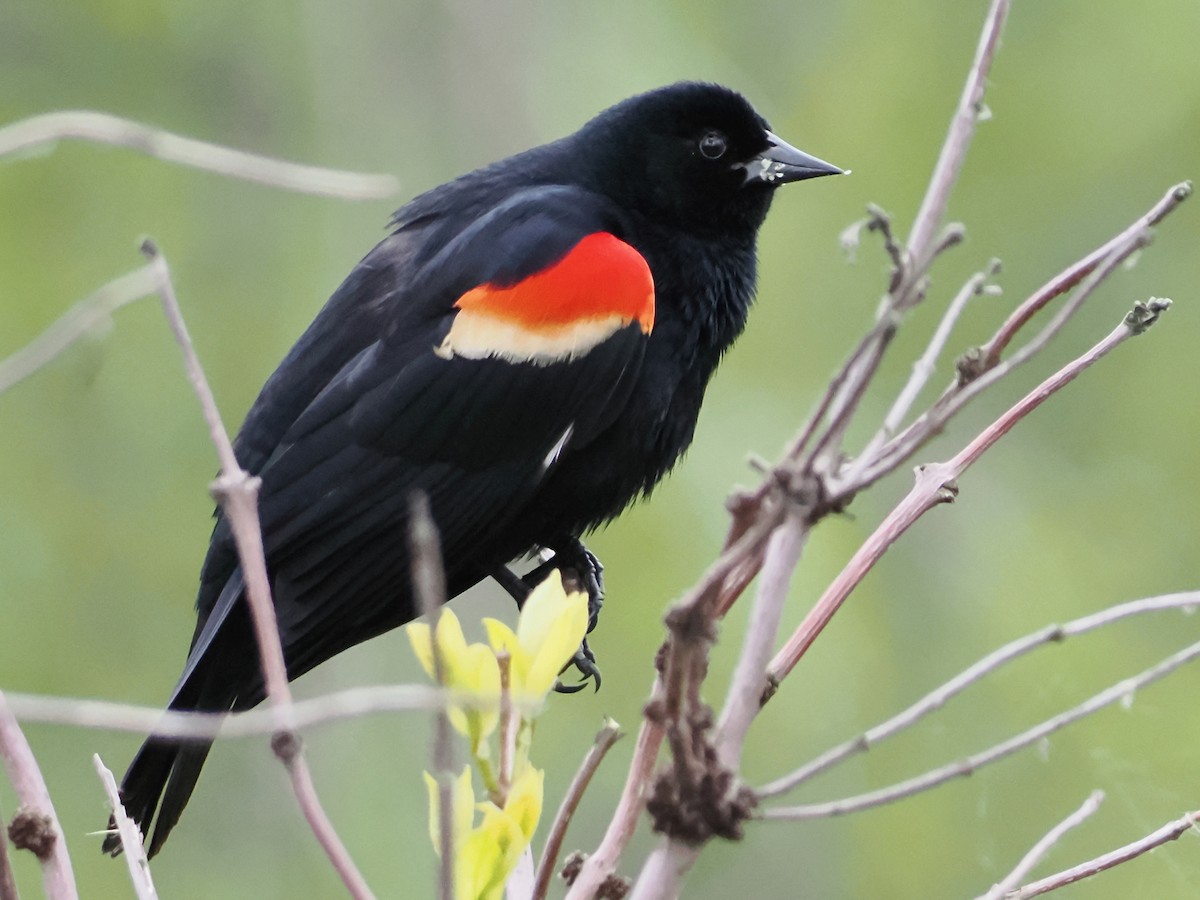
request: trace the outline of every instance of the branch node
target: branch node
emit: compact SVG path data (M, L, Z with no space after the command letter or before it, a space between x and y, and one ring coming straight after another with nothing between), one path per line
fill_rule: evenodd
M960 222L951 222L945 226L936 239L931 258L935 258L950 249L962 243L966 237L966 226Z
M289 765L300 753L302 749L302 739L291 729L277 731L272 735L270 743L272 751L285 765Z
M625 900L632 888L632 880L616 875L608 875L602 882L595 895L598 900Z
M58 837L52 817L36 810L27 805L22 805L17 810L7 829L8 838L17 849L30 851L42 862L49 860Z
M939 503L954 503L959 493L959 487L956 479L952 479L942 484L938 489L936 501Z
M261 477L253 476L240 469L234 472L227 472L223 471L210 483L209 490L210 495L217 503L223 503L234 495L241 494L256 498L261 487Z
M646 804L646 811L651 816L654 831L691 846L700 846L714 837L735 841L743 838L742 823L749 819L758 803L757 796L749 786L738 784L735 773L719 764L710 748L706 747L708 759L705 771L683 773L678 765L664 772L655 783Z
M773 698L778 691L781 685L780 679L773 673L768 672L766 680L766 683L759 702L760 707L763 706Z
M1136 302L1133 308L1126 316L1124 322L1135 336L1143 333L1151 327L1158 319L1161 314L1171 307L1172 300L1165 298L1152 298L1144 302L1140 301Z
M958 388L964 387L977 379L995 366L996 362L990 358L984 347L975 346L969 349L959 356L955 363L955 381Z
M591 896L597 900L624 900L632 888L632 880L613 874L608 874L603 880ZM576 850L567 857L559 874L568 886L573 886L588 858L586 854Z

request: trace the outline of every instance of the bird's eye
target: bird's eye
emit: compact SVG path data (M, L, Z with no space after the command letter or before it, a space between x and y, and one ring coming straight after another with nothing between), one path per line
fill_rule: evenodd
M703 135L700 140L698 146L701 153L704 157L710 160L716 160L721 158L725 153L727 149L727 142L725 136L719 132L711 131Z

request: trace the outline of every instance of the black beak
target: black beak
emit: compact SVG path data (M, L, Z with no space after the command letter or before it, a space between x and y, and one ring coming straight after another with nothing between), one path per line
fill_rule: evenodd
M845 174L845 170L799 150L767 130L768 148L756 157L742 165L746 173L746 184L758 182L775 185L828 175Z

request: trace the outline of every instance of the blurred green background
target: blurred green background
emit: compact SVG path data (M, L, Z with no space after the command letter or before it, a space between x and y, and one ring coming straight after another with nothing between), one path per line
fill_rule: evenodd
M59 108L97 108L230 145L307 162L397 174L403 193L392 202L349 203L299 196L167 165L129 152L68 142L51 154L0 163L0 356L18 349L79 298L138 264L137 236L151 233L168 256L196 344L228 422L238 422L272 368L403 199L478 165L566 133L618 98L684 77L721 81L743 90L786 139L855 173L784 189L762 234L760 300L747 332L712 384L693 450L669 482L591 544L607 565L609 603L595 641L605 688L558 701L540 722L534 755L548 766L548 806L554 806L605 713L636 730L665 608L716 554L727 523L721 503L735 484L752 482L747 453L774 457L871 317L886 280L886 261L872 238L848 262L837 236L873 200L910 223L973 52L985 3L802 2L534 3L489 0L174 2L13 0L0 7L0 123ZM972 409L922 459L945 458L1023 391L1107 332L1135 299L1168 295L1178 302L1161 325L1103 363L1023 424L963 480L959 504L930 514L869 577L752 731L745 764L750 778L766 781L894 712L1005 640L1126 599L1199 586L1200 480L1197 346L1200 342L1200 200L1172 217L1134 269L1119 271L1046 354ZM159 309L147 300L0 400L0 688L161 705L175 680L191 630L195 577L207 540L214 455ZM1179 179L1200 176L1200 5L1194 0L1147 0L1135 6L1086 0L1016 3L989 88L989 108L950 208L970 238L937 268L929 302L912 317L863 413L874 423L900 386L949 296L993 255L1003 259L1005 297L979 299L951 342L955 352L986 337L1009 308L1047 276L1121 229ZM1004 763L905 803L827 823L750 825L745 843L709 847L687 885L691 897L968 897L984 890L1096 786L1109 792L1101 813L1059 845L1042 874L1124 843L1197 806L1197 671L1190 670ZM154 874L163 898L338 897L341 889L297 813L282 771L260 740L220 744ZM844 767L797 799L822 799L870 789L989 745L1200 637L1200 620L1165 613L1048 650L992 679L914 732ZM328 811L380 897L433 895L422 779L431 729L420 715L328 726L306 735L309 756ZM89 761L96 751L119 773L139 742L135 737L60 727L27 728L58 806L85 898L129 898L126 870L98 853L106 803ZM817 531L796 578L787 623L792 625L911 481L902 471ZM1193 836L1063 896L1185 898L1200 893L1200 848ZM416 664L398 632L344 655L298 683L304 697L355 684L417 680ZM632 742L613 751L568 838L568 847L593 848L612 808ZM710 700L721 700L746 609L726 624L710 681ZM512 612L494 589L455 603L464 619ZM37 866L23 853L15 862L25 897L40 895ZM628 874L652 843L642 832L626 858ZM0 811L12 815L13 792L0 782Z

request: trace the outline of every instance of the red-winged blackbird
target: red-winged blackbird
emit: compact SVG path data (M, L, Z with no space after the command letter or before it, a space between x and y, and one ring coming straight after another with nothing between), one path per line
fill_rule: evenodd
M779 140L742 96L721 86L684 82L631 98L605 111L568 137L495 163L421 195L394 214L391 233L355 267L263 388L234 444L242 466L262 477L260 508L264 543L289 676L295 678L337 653L414 618L406 535L410 495L424 491L441 535L450 597L492 575L512 590L521 583L505 564L539 547L554 551L559 563L582 571L595 596L600 566L577 540L651 490L691 443L705 387L723 353L742 331L755 289L756 234L779 184L842 171ZM264 699L256 645L243 596L243 579L228 521L219 512L200 580L197 624L185 668L168 705L172 710L244 711ZM160 850L192 792L211 744L149 738L135 757L121 785L126 808L146 833L158 810L149 855ZM120 851L111 835L103 849Z

